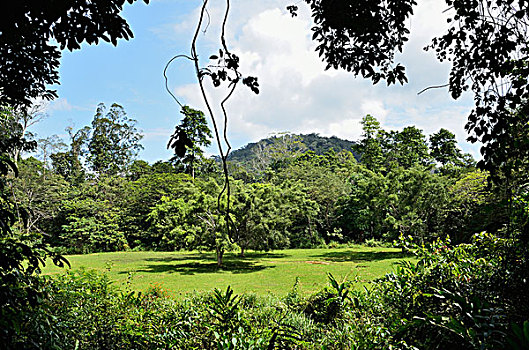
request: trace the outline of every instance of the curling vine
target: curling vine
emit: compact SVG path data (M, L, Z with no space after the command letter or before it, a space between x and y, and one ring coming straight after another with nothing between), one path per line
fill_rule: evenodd
M258 78L251 76L244 76L239 72L240 58L228 48L225 38L226 34L226 27L230 10L230 0L226 0L226 5L222 22L220 36L221 47L213 54L209 55L208 65L202 67L197 49L200 33L206 33L211 23L208 10L209 0L204 0L200 10L200 14L192 40L189 55L181 54L172 57L167 63L164 70L165 86L167 91L181 108L183 114L185 114L184 104L169 90L167 71L172 63L181 59L192 62L205 106L211 121L221 160L223 173L225 181L221 191L217 198L218 212L222 212L221 201L224 195L227 199L225 211L227 236L231 241L230 196L230 186L227 160L231 150L231 146L227 137L228 121L227 103L233 95L236 88L241 83L251 89L255 94L259 94L259 87ZM223 97L219 104L221 112L222 126L220 126L218 120L219 116L215 114L212 101L207 94L205 84L208 79L215 88L227 84L228 89L227 94ZM192 142L184 133L176 131L169 140L168 148L174 149L176 155L180 157L184 156L188 145ZM220 258L219 265L222 263Z

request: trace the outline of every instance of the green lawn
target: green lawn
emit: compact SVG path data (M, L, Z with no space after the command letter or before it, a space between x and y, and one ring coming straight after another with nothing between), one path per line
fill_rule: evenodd
M403 259L399 249L389 248L372 248L359 246L352 248L328 249L300 249L269 252L248 252L244 258L234 253L226 254L223 269L217 269L214 253L188 252L121 252L66 256L74 269L83 268L107 271L112 281L118 285L123 285L132 273L131 285L134 290L144 290L151 285L158 284L172 295L178 297L188 292L210 290L214 288L225 288L230 284L236 293L253 292L260 294L272 293L278 295L285 295L292 288L297 276L300 280L301 292L310 293L318 290L325 285L327 272L332 273L338 280L346 277L351 280L357 277L361 284L381 276L390 271L396 262ZM49 274L60 272L61 269L48 263L43 272Z

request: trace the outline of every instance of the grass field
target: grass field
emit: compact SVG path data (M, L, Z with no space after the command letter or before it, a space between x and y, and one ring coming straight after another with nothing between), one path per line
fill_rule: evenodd
M302 249L267 252L248 252L244 258L234 253L226 253L223 269L217 269L214 254L197 252L121 252L66 256L74 269L85 268L106 271L115 284L122 285L130 278L132 289L140 291L156 284L168 291L171 296L178 297L188 292L211 290L216 287L224 289L230 284L236 293L251 292L262 294L271 293L282 296L289 292L298 276L300 280L301 292L307 294L321 289L327 282L326 273L330 272L339 280L346 277L350 280L357 278L359 282L357 287L392 270L393 265L404 258L399 249L389 248L372 248L359 246L352 248L328 249ZM48 263L43 272L47 274L58 273L62 270Z

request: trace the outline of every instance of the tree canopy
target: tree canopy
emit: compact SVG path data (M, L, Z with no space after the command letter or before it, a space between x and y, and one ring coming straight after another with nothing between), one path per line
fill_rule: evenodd
M97 108L96 113L92 122L91 136L88 142L88 161L92 169L99 174L113 175L124 172L137 154L143 147L139 142L144 136L135 128L136 120L128 117L123 107L115 103L107 110L104 104L100 103Z
M197 164L204 159L203 151L201 147L208 147L211 143L211 131L208 126L203 112L184 106L181 111L184 117L180 124L176 126L173 134L170 139L168 146L174 150L175 154L172 160L176 161L180 164L183 164L187 171L194 179Z
M79 0L54 0L50 1L19 0L0 2L0 12L3 18L0 22L0 105L29 106L32 99L39 97L50 99L58 97L56 91L49 89L48 85L60 83L58 70L61 56L60 50L67 49L72 51L80 48L82 43L97 44L101 39L117 46L117 40L133 38L133 34L128 24L120 14L126 1L131 4L137 0L111 0L101 1ZM142 0L148 4L149 0Z

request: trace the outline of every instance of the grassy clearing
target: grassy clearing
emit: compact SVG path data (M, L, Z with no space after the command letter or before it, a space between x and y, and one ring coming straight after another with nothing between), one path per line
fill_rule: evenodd
M244 258L234 253L225 255L224 266L221 270L216 267L215 257L213 253L195 252L121 252L66 256L74 269L83 268L107 271L112 281L118 285L123 285L129 280L133 290L142 291L155 284L160 286L174 296L178 297L189 292L211 290L216 287L225 288L230 284L236 293L253 292L263 295L269 293L284 295L291 289L298 276L302 293L312 293L322 288L327 281L326 274L330 271L338 280L346 277L350 280L358 277L358 287L367 282L382 276L391 270L393 265L404 258L399 249L389 248L372 248L359 246L352 248L328 249L300 249L269 252L248 252ZM62 270L48 263L43 272L47 274L57 273Z

